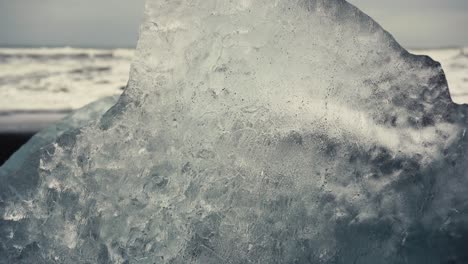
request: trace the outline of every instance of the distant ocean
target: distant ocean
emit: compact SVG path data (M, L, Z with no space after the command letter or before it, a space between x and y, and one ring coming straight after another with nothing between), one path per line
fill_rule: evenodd
M128 80L129 70L134 51L130 49L88 49L66 48L0 48L0 113L10 112L47 111L67 111L81 107L102 97L120 94L126 85ZM468 49L433 49L431 50L412 50L411 52L418 54L425 54L440 62L445 70L454 101L458 103L468 103Z
M0 48L0 112L51 111L65 111L79 108L100 98L112 95L120 94L127 84L129 73L130 64L133 57L134 51L129 49L88 49L66 48Z

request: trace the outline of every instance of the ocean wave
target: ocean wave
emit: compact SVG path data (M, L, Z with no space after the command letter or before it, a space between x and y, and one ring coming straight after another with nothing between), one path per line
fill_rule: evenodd
M133 51L121 49L115 50L80 49L66 48L52 48L50 49L0 49L0 62L4 63L13 60L34 60L38 61L65 60L82 60L105 59L114 60L112 59L129 60L133 57Z
M108 50L96 49L54 48L22 49L0 48L0 110L25 109L75 109L103 97L120 94L128 81L128 75L133 54L133 50L119 49L112 49Z

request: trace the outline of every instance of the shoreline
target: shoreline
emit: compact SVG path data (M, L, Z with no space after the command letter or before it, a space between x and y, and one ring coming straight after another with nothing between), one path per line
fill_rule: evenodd
M6 133L0 132L0 144L1 148L0 155L0 167L10 158L12 154L13 154L24 144L32 138L35 134L35 132L30 132Z
M25 110L19 110L17 111L0 111L0 134L28 134L35 133L45 128L51 124L60 120L72 112L72 110L31 110L33 111Z
M0 167L23 145L31 139L36 133L62 119L66 116L71 113L71 110L60 110L56 111L52 110L39 110L35 111L21 110L16 111L0 111Z

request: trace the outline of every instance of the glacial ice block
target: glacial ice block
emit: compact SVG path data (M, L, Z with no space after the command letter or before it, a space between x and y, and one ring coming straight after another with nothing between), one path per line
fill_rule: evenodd
M117 100L116 95L102 98L75 111L61 120L44 129L36 134L14 154L10 158L5 165L0 167L0 180L3 177L11 177L17 173L22 174L27 177L27 181L31 181L33 177L37 177L37 170L43 149L54 143L60 136L64 135L62 139L67 137L64 134L68 133L73 134L75 130L87 125L92 122L96 122L98 118L102 116L107 110L115 104ZM25 171L35 173L36 176L25 175Z
M468 259L466 248L468 242L467 107L451 102L444 74L439 64L427 57L411 55L373 20L343 0L181 0L175 1L147 0L146 13L128 87L115 106L102 116L99 121L58 139L41 157L38 181L26 184L22 177L6 177L2 182L0 206L0 263L214 263L347 263L371 264L380 263L466 263Z

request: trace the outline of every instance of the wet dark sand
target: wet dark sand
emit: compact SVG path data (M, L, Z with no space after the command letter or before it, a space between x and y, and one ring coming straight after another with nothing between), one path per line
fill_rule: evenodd
M0 166L17 150L31 138L34 134L55 122L61 119L69 113L69 110L65 110L61 111L27 111L5 112L0 112Z
M25 143L35 134L31 132L29 133L0 133L0 166L17 150Z

